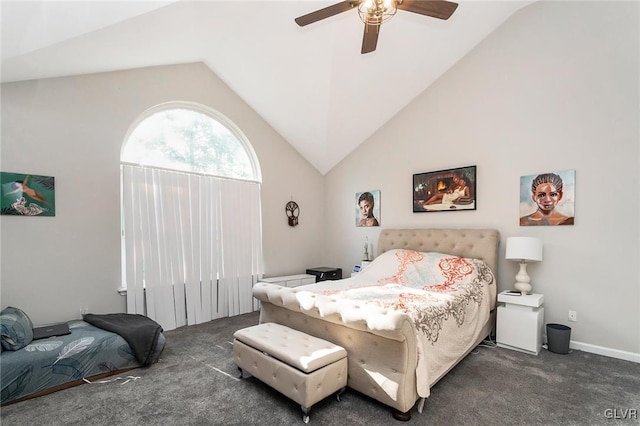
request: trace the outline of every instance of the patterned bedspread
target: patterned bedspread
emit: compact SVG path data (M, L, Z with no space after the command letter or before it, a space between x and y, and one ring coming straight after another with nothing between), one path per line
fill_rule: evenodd
M1 400L2 404L48 389L91 376L140 366L127 342L119 335L93 326L81 319L68 322L72 334L33 341L28 345L17 351L2 351L0 358L1 382ZM154 360L159 356L166 341L162 335L157 344Z
M425 253L408 250L391 250L381 255L355 277L338 281L326 281L295 288L295 299L301 311L306 312L316 309L322 317L339 315L342 322L346 325L365 322L369 329L375 331L394 330L402 320L408 318L414 327L418 343L417 391L421 397L428 397L430 385L438 378L458 359L471 348L490 315L489 285L493 282L494 277L489 267L480 260L463 258L437 253Z

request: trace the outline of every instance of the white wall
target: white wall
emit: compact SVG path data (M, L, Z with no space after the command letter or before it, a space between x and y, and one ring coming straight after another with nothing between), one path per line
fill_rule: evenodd
M79 318L79 309L86 306L93 313L125 312L125 298L116 293L120 283L119 161L121 147L127 130L141 113L154 105L173 100L198 102L221 112L229 118L247 135L259 159L263 175L262 196L265 275L301 273L321 257L321 245L308 243L322 239L323 205L323 177L215 75L203 64L189 64L73 77L2 84L1 171L55 176L56 217L1 217L1 306L20 306L36 324ZM288 226L284 205L293 198L301 207L300 225L294 228Z
M349 269L361 259L365 235L374 243L380 229L354 227L354 196L357 191L381 189L381 227L446 227L499 228L503 239L516 235L540 237L544 244L544 262L529 266L534 291L545 295L545 322L558 322L572 326L572 341L588 349L621 351L616 355L640 361L640 320L639 139L639 2L539 2L521 10L329 173L326 177L327 264ZM576 169L575 226L552 227L519 227L519 177L543 172ZM477 211L412 213L412 174L477 164ZM511 288L518 265L502 260L499 267L499 290ZM567 323L568 309L578 312L578 322ZM500 257L505 257L502 243Z

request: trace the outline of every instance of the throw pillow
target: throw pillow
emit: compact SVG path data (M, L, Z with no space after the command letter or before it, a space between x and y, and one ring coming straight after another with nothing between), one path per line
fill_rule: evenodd
M1 343L3 349L15 351L20 349L29 344L33 339L33 324L29 317L20 309L12 307L7 307L0 313Z

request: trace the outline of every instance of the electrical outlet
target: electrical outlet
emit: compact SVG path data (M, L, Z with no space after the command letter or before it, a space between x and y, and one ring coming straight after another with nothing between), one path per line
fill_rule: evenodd
M568 313L568 317L569 321L573 321L573 322L577 321L577 312L575 311L570 310Z

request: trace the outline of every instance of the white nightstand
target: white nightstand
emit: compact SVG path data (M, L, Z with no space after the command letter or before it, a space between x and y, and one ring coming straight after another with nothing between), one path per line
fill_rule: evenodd
M544 300L544 296L540 294L516 295L509 295L503 292L498 295L498 303L496 340L498 346L523 352L535 355L539 353L542 347L542 334L544 319L544 308L542 307Z
M316 282L316 276L309 274L300 274L294 275L275 277L261 279L260 282L270 283L288 287L296 287L301 285L312 284Z

